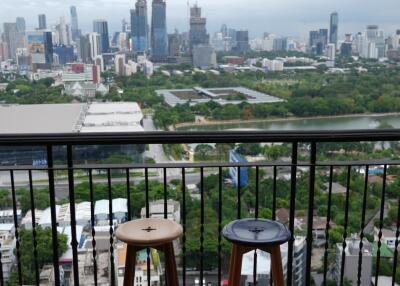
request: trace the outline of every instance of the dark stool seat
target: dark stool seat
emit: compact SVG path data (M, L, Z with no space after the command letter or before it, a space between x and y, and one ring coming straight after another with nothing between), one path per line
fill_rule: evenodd
M280 245L289 241L291 234L287 228L282 224L274 221L263 219L244 219L231 222L223 228L222 234L228 241L232 242L232 250L230 262L229 277L228 286L239 286L240 284L241 270L243 255L250 251L258 249L268 252L271 256L272 274L272 280L275 286L284 286L284 281Z
M165 253L165 269L166 283L170 286L178 286L179 284L173 245L173 241L181 236L183 232L182 227L176 223L166 219L147 218L128 222L119 226L116 232L116 237L127 244L127 252L125 265L124 286L133 286L135 274L136 255L138 251L148 248L154 248Z
M286 227L280 223L274 221L263 219L243 219L234 221L224 227L222 234L227 240L233 243L240 244L246 246L259 246L264 247L272 245L280 245L288 241L290 237L290 233Z

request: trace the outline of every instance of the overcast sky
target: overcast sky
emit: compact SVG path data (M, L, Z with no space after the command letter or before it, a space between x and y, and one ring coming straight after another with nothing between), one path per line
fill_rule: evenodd
M224 22L230 27L238 29L249 29L251 38L259 36L264 32L268 32L283 35L305 37L310 29L329 28L329 14L336 10L339 14L340 19L339 34L343 35L348 32L353 33L364 30L367 24L378 24L388 34L394 33L396 29L400 29L400 0L279 0L197 0L198 4L203 8L203 14L208 18L207 27L210 33L218 30ZM37 26L37 14L43 13L47 15L47 25L55 24L62 15L70 22L69 6L74 4L77 8L80 26L84 32L90 32L92 28L92 20L98 18L103 18L109 21L109 29L113 32L121 29L121 22L124 17L129 22L129 10L134 7L135 0L0 0L0 22L15 21L15 17L24 16L29 30ZM188 29L187 0L167 0L167 23L169 32L177 27L181 32ZM149 13L151 9L151 0L148 0ZM196 1L190 0L191 5Z

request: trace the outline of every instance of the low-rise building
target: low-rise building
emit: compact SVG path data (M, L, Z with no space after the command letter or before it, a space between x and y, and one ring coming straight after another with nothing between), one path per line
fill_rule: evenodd
M14 224L9 223L7 224L0 224L0 245L1 263L3 271L3 276L6 280L10 274L15 261L14 250L16 244L15 235L15 229Z
M128 209L127 204L127 199L119 198L117 199L113 199L112 202L112 207L113 219L117 222L115 223L120 223L124 222L127 218ZM110 209L109 208L109 200L100 200L95 203L95 209L94 211L95 217L98 223L102 221L104 221L108 222L109 218Z
M12 209L8 209L6 210L0 210L0 224L3 224L14 223L14 213ZM22 215L21 209L17 209L16 212L17 221L20 221L21 219L21 213Z
M180 203L177 201L171 200L167 200L167 218L179 224L180 222ZM149 207L149 212L150 218L164 218L164 200L158 200L156 201L150 202ZM144 218L146 217L146 208L142 208L141 211L141 217Z
M345 257L345 261L343 270L344 274L344 277L351 281L352 285L357 285L358 277L358 267L360 244L360 239L346 239ZM369 240L363 239L362 258L361 281L361 285L370 285L372 274L372 245L367 241ZM342 260L343 244L339 242L336 246L336 264L334 276L336 281L340 281L342 266Z
M72 82L64 85L64 93L67 95L82 98L93 98L98 94L102 96L103 96L109 93L109 86L101 83L83 82Z
M301 236L295 237L293 252L293 276L292 274L293 280L292 285L301 286L305 286L305 282L306 238ZM257 280L259 285L270 285L271 273L270 274L271 266L271 262L270 255L263 251L257 250ZM242 276L242 285L251 286L254 280L253 274L254 264L254 251L251 251L243 256L242 268L241 272ZM281 245L282 264L284 272L285 279L287 275L288 249L288 243Z

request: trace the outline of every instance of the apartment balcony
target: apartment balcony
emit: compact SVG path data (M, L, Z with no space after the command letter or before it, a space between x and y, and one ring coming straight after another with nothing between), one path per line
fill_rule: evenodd
M228 276L229 245L221 236L221 228L231 220L246 217L264 217L285 222L293 235L282 249L287 285L326 285L330 279L343 286L349 279L353 285L363 285L364 273L370 273L371 285L376 285L382 265L390 265L383 276L393 283L398 278L400 210L396 214L397 219L390 226L394 233L394 247L389 258L384 254L383 231L387 226L388 205L400 205L400 192L387 191L392 182L389 178L400 162L392 158L377 159L371 155L367 160L320 160L320 150L324 144L353 142L371 142L377 144L400 141L400 130L394 130L278 132L160 132L108 134L68 134L0 135L0 148L15 149L0 167L1 189L8 190L9 197L0 197L10 202L8 207L4 201L1 206L12 210L12 233L15 243L13 272L15 284L25 284L26 271L31 273L31 284L38 285L46 280L49 285L122 285L124 246L114 236L117 226L124 221L153 216L176 220L183 226L184 235L175 245L181 285L224 285ZM212 144L217 143L283 143L289 147L289 154L282 160L243 161L239 160L205 162L121 163L106 164L84 160L83 146L122 146L125 151L135 145L190 144ZM138 263L141 267L135 285L164 285L163 262L156 252L148 251L138 256ZM269 279L269 269L264 269L262 265L269 257L255 254L251 265L253 272L243 275L243 284L262 284ZM29 148L44 156L38 165L10 165L18 151ZM46 265L40 259L43 245L37 244L39 229L51 229L51 239L47 245L53 255ZM316 242L313 224L315 215L326 219L325 234L320 243ZM58 241L63 232L69 238L66 252L59 253ZM7 285L10 273L5 274L6 266L0 263L0 285ZM30 253L32 263L26 265L24 242L32 245ZM276 211L283 208L288 210L287 222L276 216ZM32 234L31 241L22 235L27 228ZM341 181L343 186L342 192L331 187ZM27 189L28 200L24 202L21 189ZM380 170L371 183L371 170ZM367 245L376 244L375 252L369 251ZM340 235L334 237L331 231L335 226ZM351 278L346 274L350 268L354 270ZM36 195L44 189L47 197ZM46 209L38 207L47 199ZM189 190L188 185L195 185L197 190Z

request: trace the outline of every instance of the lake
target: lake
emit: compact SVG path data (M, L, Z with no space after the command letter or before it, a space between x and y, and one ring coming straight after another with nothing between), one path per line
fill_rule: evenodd
M239 129L262 130L331 130L340 130L363 129L376 129L382 124L388 124L395 128L400 128L400 115L359 115L361 116L347 117L317 118L311 119L305 119L287 120L283 119L278 121L252 122L248 122L229 124L207 125L199 125L179 128L179 130L193 131L210 130L235 130Z

